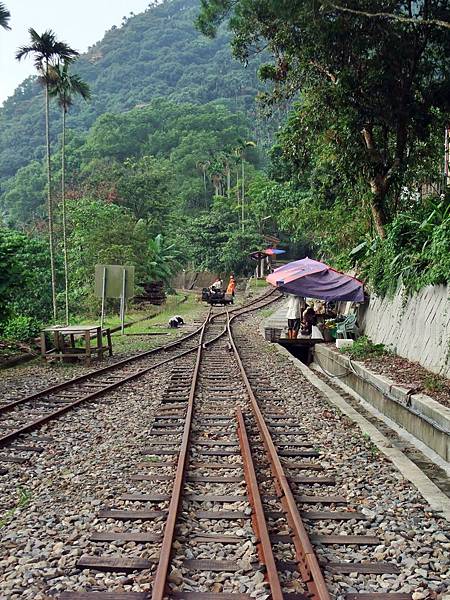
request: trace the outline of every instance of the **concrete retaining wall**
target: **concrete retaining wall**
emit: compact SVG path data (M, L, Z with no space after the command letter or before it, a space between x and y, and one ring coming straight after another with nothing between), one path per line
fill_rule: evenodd
M394 298L383 298L371 295L369 306L361 309L359 321L366 335L376 343L382 343L393 347L396 353L410 360L418 362L423 366L431 371L450 377L450 286L427 286L411 297L404 303L403 295L400 289Z
M315 360L318 366L335 375L339 375L339 379L355 391L363 398L377 409L424 443L448 462L450 462L450 410L424 394L407 395L407 388L397 385L391 380L368 370L362 363L354 361L324 345L316 345L314 350Z
M191 289L195 288L197 289L210 286L216 278L216 274L206 271L202 272L194 271L185 271L177 274L171 282L171 286L176 289Z

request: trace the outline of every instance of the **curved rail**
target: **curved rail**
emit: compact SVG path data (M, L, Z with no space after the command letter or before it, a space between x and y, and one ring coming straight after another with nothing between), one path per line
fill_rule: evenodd
M184 484L186 476L195 398L198 382L200 368L204 350L210 345L222 338L228 331L229 311L223 311L226 316L226 321L224 329L212 339L203 344L206 323L201 334L201 342L198 348L196 361L192 377L181 443L179 451L175 476L159 558L157 569L153 582L152 600L163 600L167 595L167 580L175 534L176 524L182 501ZM273 600L282 600L283 596L270 541L268 529L265 519L245 425L242 414L239 409L236 414L238 425L238 431L245 475L250 502L254 511L254 525L260 539L261 555L261 561L265 566ZM268 305L279 299L279 297L271 298L269 302L264 302L262 306L254 306L272 295L274 291L241 308L236 316L245 314ZM220 315L214 315L210 322Z
M17 428L5 434L0 437L0 447L6 446L23 434L28 433L71 410L82 403L95 399L151 371L197 350L202 345L206 325L229 312L225 310L213 315L210 308L209 312L201 326L189 334L158 348L143 352L109 366L101 368L63 383L52 386L16 401L0 407L0 415L28 402L34 401L72 386L76 386L93 378L154 354L176 347L200 333L200 343L194 347L187 349L177 354L121 378L117 381L103 385L100 389L83 395L72 402L68 402L63 406ZM274 289L242 307L237 307L231 310L239 314L254 310L253 306L273 295ZM226 331L226 326L222 333L205 343L208 345L220 338ZM265 306L275 301L279 297L275 297L262 305Z
M0 415L26 402L36 400L41 397L80 383L84 382L95 376L101 375L137 361L157 353L166 351L176 347L199 334L204 326L203 322L202 325L192 332L181 337L174 341L150 350L141 352L107 366L96 369L86 374L73 378L69 380L43 389L7 404L0 406ZM245 307L250 306L259 301L274 294L275 289L268 293L254 300L243 307L237 307L231 310L230 312L238 311ZM225 310L211 316L211 308L204 322L212 321L228 312ZM161 366L165 361L153 367ZM183 353L178 356L183 356ZM96 395L91 396L96 398Z
M292 537L295 549L296 558L301 576L313 600L331 600L325 580L312 545L301 517L285 473L270 433L256 399L232 334L231 323L239 314L227 319L227 326L230 344L233 351L250 399L253 414L265 448L272 472L277 484L277 490L286 518L293 533Z

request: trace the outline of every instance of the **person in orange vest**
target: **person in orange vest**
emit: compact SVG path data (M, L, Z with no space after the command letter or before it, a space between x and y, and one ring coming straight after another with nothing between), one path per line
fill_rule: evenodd
M233 298L235 296L236 282L233 274L231 274L230 278L226 292L227 294L232 295Z

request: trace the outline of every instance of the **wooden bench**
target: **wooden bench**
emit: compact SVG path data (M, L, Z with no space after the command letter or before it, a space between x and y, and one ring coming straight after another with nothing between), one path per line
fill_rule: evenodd
M106 351L112 357L112 349L111 332L109 328L102 328L96 325L74 325L62 327L60 326L55 326L44 329L41 333L41 353L42 357L49 361L56 360L62 361L76 359L82 360L89 364L93 355L97 355L101 361ZM54 347L50 349L47 346L47 333L52 340ZM80 339L84 341L84 346L80 347L76 347L76 342ZM97 345L93 346L90 342L97 339ZM103 337L106 336L106 345L103 344Z

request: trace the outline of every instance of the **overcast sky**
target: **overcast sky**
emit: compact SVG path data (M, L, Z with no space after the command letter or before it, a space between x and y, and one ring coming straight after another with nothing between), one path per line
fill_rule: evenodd
M131 12L138 13L143 11L149 5L149 0L75 0L75 2L64 2L60 0L2 0L11 14L11 32L0 28L0 104L13 93L18 84L34 72L32 59L24 59L19 63L14 58L16 50L19 46L29 43L28 28L33 27L39 34L48 29L55 30L59 39L66 42L78 51L83 52L90 46L101 39L105 31L110 29L112 25L120 25L123 17Z

